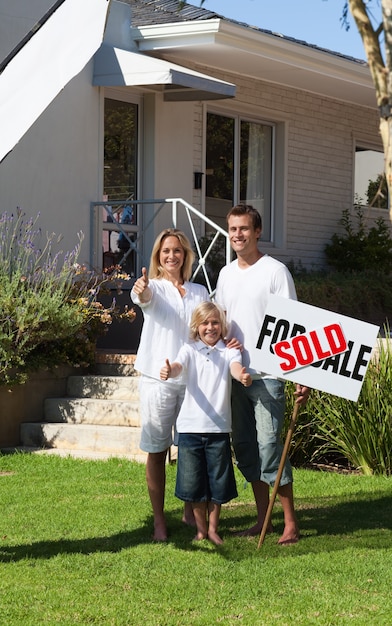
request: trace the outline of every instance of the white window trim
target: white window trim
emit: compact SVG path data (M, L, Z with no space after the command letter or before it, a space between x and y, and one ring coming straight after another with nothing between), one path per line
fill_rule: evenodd
M212 113L220 115L271 126L273 130L273 143L272 147L273 153L272 178L274 182L271 191L271 204L272 208L271 221L271 241L262 241L263 248L277 253L284 250L287 238L287 187L288 123L286 118L271 111L264 110L258 112L254 107L239 103L234 110L232 102L224 101L218 104L203 103L203 128L202 151L202 171L206 170L207 113ZM205 215L205 194L203 194L201 210ZM237 180L234 180L235 193L237 197ZM279 172L277 168L277 159L279 159ZM235 154L235 160L239 156ZM236 169L239 164L235 163Z

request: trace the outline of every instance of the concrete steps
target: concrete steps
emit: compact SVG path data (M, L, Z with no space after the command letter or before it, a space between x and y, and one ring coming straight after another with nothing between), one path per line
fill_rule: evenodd
M89 458L106 458L110 456L119 456L145 462L147 455L139 449L140 431L140 422L138 404L138 377L133 367L135 355L125 355L101 353L97 355L96 374L85 376L70 376L67 381L67 396L62 398L47 398L44 403L44 421L39 423L25 423L21 425L21 433L22 449L37 450L48 453Z
M140 427L138 400L138 377L112 377L93 375L95 376L70 376L67 382L67 398L49 398L45 400L44 405L45 421L58 423Z
M54 448L63 450L85 452L87 457L91 452L99 452L107 456L116 456L141 457L144 453L139 449L140 427L125 428L121 426L96 425L88 424L50 423L26 423L21 425L21 436L24 447L41 448Z

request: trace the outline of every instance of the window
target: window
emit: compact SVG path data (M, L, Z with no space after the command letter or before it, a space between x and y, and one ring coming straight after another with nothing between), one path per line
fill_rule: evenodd
M133 103L105 98L104 125L104 194L111 200L135 199L137 195L137 143L138 121L138 106Z
M382 152L364 147L357 146L355 153L355 171L354 194L354 203L381 209L388 209L388 195L386 181L384 171L384 156Z
M102 210L103 229L102 233L103 263L104 268L121 265L124 271L131 275L135 275L136 269L136 255L131 243L135 242L137 228L139 221L136 206L130 201L137 199L138 155L138 104L115 99L105 98L104 105L104 198L108 203Z
M232 206L240 202L251 204L260 212L263 222L262 240L272 241L272 220L273 206L272 197L274 169L273 165L274 125L208 112L207 117L206 150L206 215L221 226L226 227L225 216Z

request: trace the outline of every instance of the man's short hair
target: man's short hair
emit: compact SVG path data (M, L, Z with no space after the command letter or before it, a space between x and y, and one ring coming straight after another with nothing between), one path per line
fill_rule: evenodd
M259 213L252 205L249 205L242 203L236 205L231 209L227 215L226 219L228 223L229 217L236 216L248 215L251 217L254 230L259 229L261 232L262 228L262 221L261 217Z

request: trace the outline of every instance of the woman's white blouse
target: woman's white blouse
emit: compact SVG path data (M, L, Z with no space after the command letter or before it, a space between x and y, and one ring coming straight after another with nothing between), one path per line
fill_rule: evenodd
M149 303L141 303L136 293L131 292L132 301L142 309L144 318L143 326L134 369L145 375L160 380L160 368L165 364L166 359L173 361L182 345L189 342L189 326L192 313L194 309L199 303L210 300L207 289L202 285L186 281L183 286L186 293L182 298L177 288L169 281L165 279L150 279L148 284L153 295ZM183 384L183 376L166 381L172 384Z

